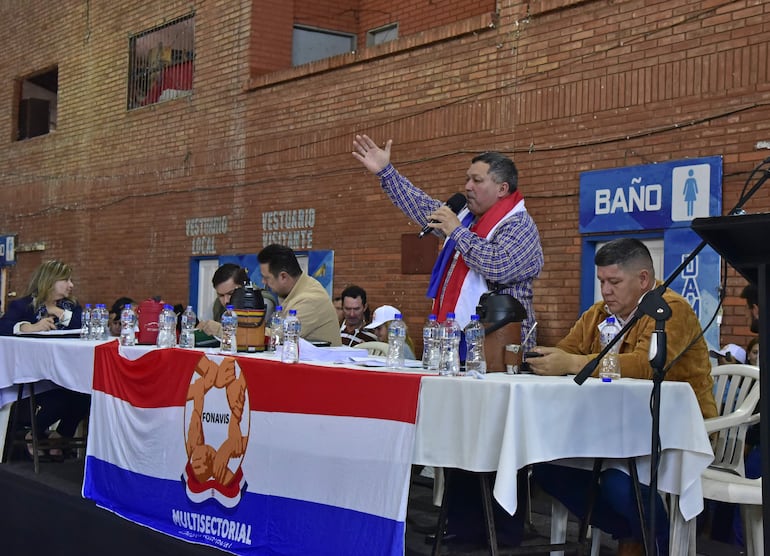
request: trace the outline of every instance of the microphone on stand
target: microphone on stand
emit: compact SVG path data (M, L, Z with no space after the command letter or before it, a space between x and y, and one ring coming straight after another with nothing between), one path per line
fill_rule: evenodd
M449 198L445 204L447 206L456 214L457 214L466 206L467 200L465 196L461 193L456 193ZM417 237L421 238L434 229L426 224L419 233ZM430 220L429 223L436 223L436 220Z

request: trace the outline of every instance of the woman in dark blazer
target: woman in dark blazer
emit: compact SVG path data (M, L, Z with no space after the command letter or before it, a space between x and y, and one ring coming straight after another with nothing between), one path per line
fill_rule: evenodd
M39 333L58 329L79 330L82 324L82 309L72 295L73 288L71 267L59 261L51 260L41 264L33 274L24 297L10 303L6 312L0 319L0 335L8 336L29 333ZM45 437L49 428L58 421L56 429L47 434L51 437L72 437L80 421L89 415L90 396L58 387L36 395L36 422L39 435ZM22 422L29 421L29 400L27 397L16 410ZM60 449L52 448L49 454L54 458L59 458L63 455ZM28 450L31 456L32 448L28 443ZM31 431L27 436L27 440L31 441Z

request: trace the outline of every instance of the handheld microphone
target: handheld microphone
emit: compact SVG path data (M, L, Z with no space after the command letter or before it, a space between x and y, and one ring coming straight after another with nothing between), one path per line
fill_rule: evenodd
M447 206L456 214L457 214L466 206L467 198L461 193L456 193L449 198L445 204ZM419 233L417 237L421 238L434 229L426 224ZM429 223L435 223L435 220L430 220Z

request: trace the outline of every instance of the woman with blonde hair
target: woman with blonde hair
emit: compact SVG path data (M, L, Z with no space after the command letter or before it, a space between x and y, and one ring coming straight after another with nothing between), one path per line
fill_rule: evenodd
M74 288L71 278L73 269L68 265L54 259L41 264L34 272L24 296L10 303L7 311L0 319L0 335L8 336L22 334L37 333L55 330L77 330L81 329L82 309L71 295ZM58 387L36 395L37 410L36 421L39 436L44 437L47 429L56 422L60 422L55 431L51 431L49 437L72 437L80 421L89 414L90 396ZM29 399L25 398L16 410L23 421L29 417ZM63 455L62 450L53 447L48 454L55 459L60 459ZM28 451L32 456L32 444L28 442ZM31 442L31 431L27 436L27 440Z
M74 287L71 280L72 270L70 266L59 261L52 260L43 263L35 270L26 291L25 296L10 303L6 312L0 320L0 335L41 332L58 329L81 329L82 309L71 295Z

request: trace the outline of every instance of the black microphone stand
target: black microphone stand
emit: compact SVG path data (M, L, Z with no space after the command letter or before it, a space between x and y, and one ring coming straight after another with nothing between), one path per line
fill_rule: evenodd
M669 319L672 313L670 308L662 297L667 288L694 259L709 242L703 240L681 263L660 286L646 293L641 300L636 310L619 332L600 352L597 357L587 363L574 379L578 385L582 385L588 377L592 375L601 360L637 321L643 316L647 315L654 319L656 323L650 345L650 361L653 372L652 407L652 424L649 507L650 518L645 543L649 540L649 546L645 546L647 556L656 556L657 546L655 535L655 523L658 467L659 463L660 393L661 384L669 367L664 367L667 353L667 339L665 333L665 321ZM744 213L742 207L770 177L770 170L764 170L762 176L746 195L742 196L728 215L739 215ZM769 157L750 173L749 180L761 166L770 162ZM642 529L645 530L643 518L640 514Z
M664 379L666 371L664 367L667 353L667 337L665 331L665 321L671 317L672 311L662 296L666 289L662 286L649 292L644 297L636 310L654 319L656 324L651 339L649 351L650 363L653 370L652 416L651 461L649 509L649 522L646 552L648 556L655 556L657 552L656 532L657 470L660 447L659 431L660 427L660 398L661 384Z

